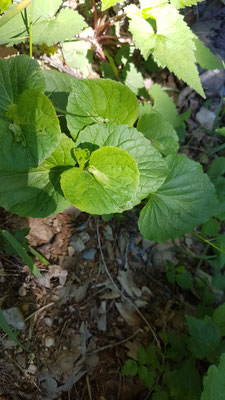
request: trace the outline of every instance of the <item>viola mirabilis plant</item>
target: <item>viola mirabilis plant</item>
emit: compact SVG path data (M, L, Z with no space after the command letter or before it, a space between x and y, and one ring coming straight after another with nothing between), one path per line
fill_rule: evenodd
M180 236L186 232L190 232L194 227L206 221L213 215L217 200L214 187L207 175L203 173L201 165L178 153L178 137L171 123L164 120L156 96L164 98L157 84L153 89L154 106L148 105L140 108L135 94L127 87L115 81L99 79L83 80L55 71L41 71L36 61L22 55L6 60L0 60L0 84L1 88L0 109L0 205L10 212L23 216L42 217L61 212L71 204L85 212L98 215L122 212L143 203L139 219L139 227L145 238L161 241ZM64 115L60 124L56 112Z

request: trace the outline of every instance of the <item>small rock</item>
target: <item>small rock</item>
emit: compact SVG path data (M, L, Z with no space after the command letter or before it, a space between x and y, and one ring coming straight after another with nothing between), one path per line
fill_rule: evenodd
M73 256L75 254L75 250L73 246L69 246L68 249L68 254L69 256Z
M48 348L52 347L52 345L53 347L55 343L55 339L54 338L50 336L46 336L45 341L45 346Z
M79 235L79 236L85 245L90 239L90 235L86 232L81 232Z
M85 260L94 260L96 252L96 250L92 248L91 249L87 249L89 250L83 252L82 258Z
M149 240L143 238L142 242L142 246L144 251L151 247L154 242L153 241L149 241Z
M85 246L83 241L79 236L75 235L73 235L70 243L70 246L74 248L76 252L82 252L84 250Z
M23 284L22 286L20 286L18 293L20 294L18 295L22 297L25 296L27 293L27 291L25 287L24 286Z
M37 371L37 366L33 364L30 364L27 371L31 374L33 374L34 375Z
M205 107L201 107L201 108L197 114L196 115L196 120L205 128L209 130L211 130L213 126L216 116L213 112L209 110Z
M19 330L24 330L25 328L25 323L23 315L21 311L16 307L11 307L11 308L4 310L3 311L4 316L9 325Z
M53 322L51 318L48 317L47 316L44 320L47 326L50 327L52 326Z
M104 228L104 235L107 240L113 241L114 239L113 233L112 229L110 225L106 225Z

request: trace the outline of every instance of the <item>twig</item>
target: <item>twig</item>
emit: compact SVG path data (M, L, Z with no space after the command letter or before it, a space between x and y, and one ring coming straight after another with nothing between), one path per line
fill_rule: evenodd
M153 329L150 324L145 317L138 308L132 301L130 298L126 297L123 293L118 287L114 281L109 271L105 261L104 255L102 249L99 231L99 219L97 219L97 235L98 243L102 260L105 270L108 276L112 283L115 288L125 300L129 302L142 319L148 327L150 330L156 342L158 347L161 348L160 343Z
M132 335L124 339L113 344L106 345L100 348L94 349L96 350L92 350L88 352L86 353L88 354L95 354L108 349L113 348L117 346L121 345L131 340L135 337L141 332L143 332L142 329L139 328L139 329L135 331Z
M92 397L90 384L89 375L86 375L86 380L88 392L89 400L92 400Z
M26 321L30 319L37 314L45 309L46 309L51 306L55 304L53 303L54 302L50 303L40 308L34 312L29 316L24 320Z

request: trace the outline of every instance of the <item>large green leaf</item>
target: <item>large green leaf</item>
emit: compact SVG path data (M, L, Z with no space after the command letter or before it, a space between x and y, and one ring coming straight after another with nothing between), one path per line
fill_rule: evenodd
M32 37L33 43L38 44L45 43L49 46L54 44L60 41L62 42L67 39L71 39L77 34L81 32L83 28L87 26L85 21L83 17L76 11L75 11L70 8L64 8L56 15L55 19L45 19L40 22L34 23L33 28Z
M46 84L46 88L45 92L48 97L50 98L53 103L55 107L60 109L65 112L67 104L69 93L73 84L73 82L77 79L73 76L59 71L51 69L52 70L43 70L42 73L45 79Z
M225 354L222 354L220 358L219 366L213 365L210 366L207 373L203 380L204 389L201 398L201 400L225 400Z
M199 164L179 154L175 156L171 155L166 158L170 172L167 177L165 182L156 193L151 195L147 203L140 213L139 223L139 227L143 235L150 240L160 241L164 241L170 238L176 238L192 230L196 226L208 220L213 213L217 203L214 187L210 181L207 175L203 173L202 168Z
M55 214L61 212L71 204L64 198L60 185L60 174L66 169L73 166L75 162L71 154L71 150L75 143L70 139L63 135L60 143L50 157L43 162L38 168L29 170L29 172L10 172L0 171L0 185L1 189L0 194L0 205L10 212L24 216L31 217L45 217L51 214Z
M17 103L19 96L24 90L29 89L33 89L37 90L44 91L45 87L45 81L38 64L35 60L30 59L27 55L21 55L16 57L12 57L6 60L0 60L0 119L1 117L5 118L5 114L8 110L8 106L11 104Z
M80 133L76 142L77 146L84 147L88 145L89 150L92 151L96 149L96 145L100 147L105 146L115 146L128 152L134 159L138 165L138 167L140 174L140 182L135 197L132 201L134 206L137 204L150 193L155 192L164 182L168 173L167 165L159 153L143 135L134 128L130 128L126 126L114 124L113 123L103 124L99 123L87 127L82 131ZM128 207L131 208L131 204L129 203Z
M213 323L211 319L205 320L198 319L194 317L190 316L186 316L187 324L188 324L189 332L191 336L190 342L190 346L192 351L196 357L202 359L206 357L214 357L217 349L219 345L221 338L220 332L217 326Z
M115 81L107 79L87 79L85 80L79 79L74 81L72 91L69 96L67 111L68 112L67 117L68 127L73 137L76 138L77 134L86 126L98 122L107 122L112 121L121 124L126 124L132 127L138 116L138 103L135 94L127 87Z
M66 171L62 174L61 180L61 184L65 197L80 210L93 214L107 214L124 211L127 207L127 203L131 200L136 192L139 182L139 174L137 165L135 161L125 150L119 149L113 146L106 146L93 151L89 160L89 164L85 169L79 168L73 168Z
M179 147L177 134L170 123L163 118L162 115L155 111L150 112L152 113L147 113L142 115L140 119L138 120L137 129L144 134L145 137L150 140L153 146L164 155L166 156L177 152Z
M17 103L10 106L6 116L8 120L0 119L1 156L0 161L0 169L7 171L22 171L33 167L37 167L42 161L50 155L59 143L60 131L59 123L53 107L49 99L41 92L28 89L23 92L19 97Z
M142 10L133 5L126 7L126 11L128 16L131 20L129 28L133 36L137 46L146 60L152 52L155 61L162 68L167 67L181 79L198 92L201 96L205 97L201 84L197 68L195 63L196 61L194 52L195 48L194 40L195 36L185 22L182 15L171 5L164 1L160 1L159 4L154 4L150 5L149 2L144 2ZM156 21L155 32L148 19Z
M33 16L32 14L33 20L34 22L38 20L39 21L43 19L50 18L48 19L53 18L62 3L62 0L47 0L49 1L43 0L35 0L33 3L33 11L32 9Z
M160 85L156 84L155 84L150 87L149 93L153 99L154 100L154 104L153 106L154 110L160 113L164 119L168 121L174 128L177 128L181 123L181 121L175 104L173 100L163 89Z

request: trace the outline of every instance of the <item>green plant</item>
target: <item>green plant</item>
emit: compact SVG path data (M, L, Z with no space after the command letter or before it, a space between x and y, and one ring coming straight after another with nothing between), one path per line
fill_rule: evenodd
M182 399L187 400L212 400L218 398L224 399L224 371L225 355L224 351L225 319L225 303L214 311L211 317L206 315L203 320L190 316L186 316L189 335L178 335L171 331L164 330L161 335L162 345L161 349L151 343L147 348L140 347L138 351L136 360L127 360L122 369L122 376L138 376L145 384L151 394L151 399L156 400L178 400ZM203 379L203 386L201 377L206 373Z
M170 123L161 115L163 103L165 117L167 112L165 94L157 84L151 90L155 105L146 104L139 110L138 102L133 92L122 84L109 80L80 80L56 71L41 71L36 62L25 56L0 61L2 93L0 104L1 147L2 155L0 162L0 204L10 212L25 216L43 217L63 211L71 203L83 211L93 214L110 214L128 210L141 203L145 206L140 211L139 228L146 238L162 241L180 236L186 232L190 232L194 227L208 220L214 212L217 201L214 186L199 164L176 152L178 148L178 138L172 124L176 126L181 123L175 112L169 114ZM61 116L61 125L66 134L61 132L59 121L53 106ZM145 124L145 120L152 120L154 123ZM138 118L137 128L132 127Z

